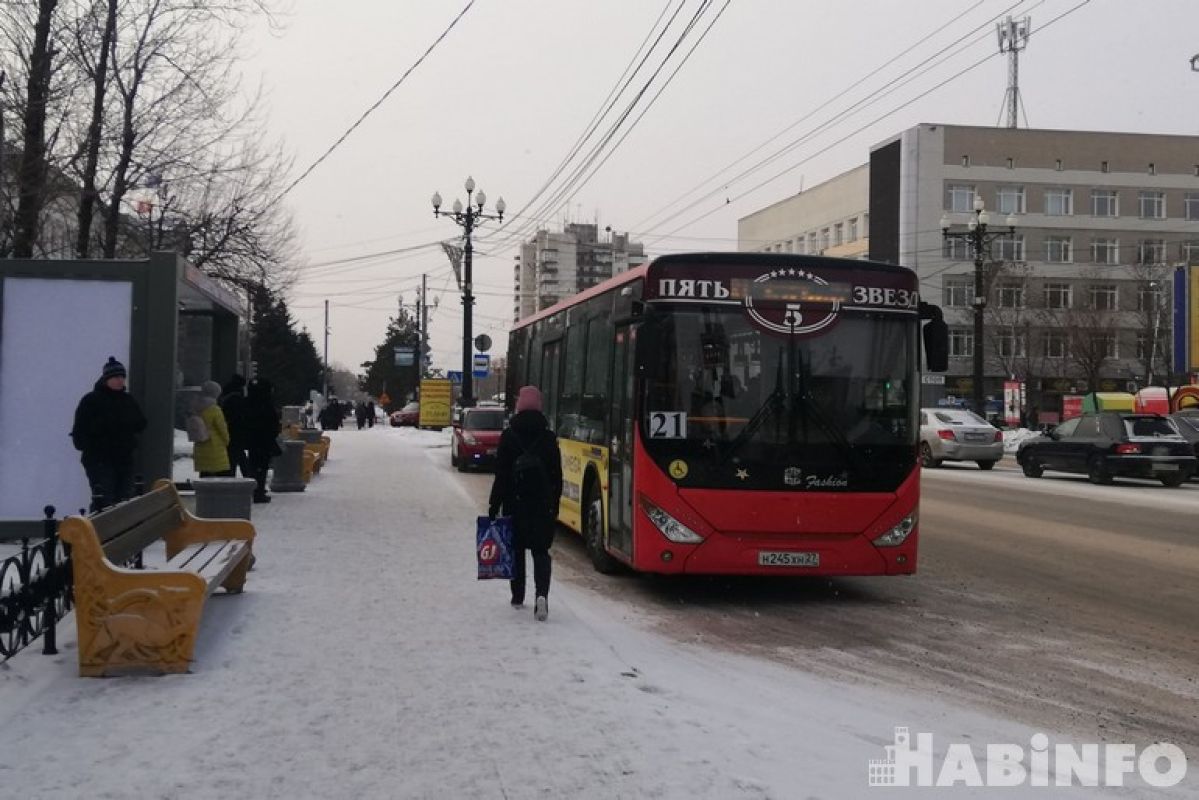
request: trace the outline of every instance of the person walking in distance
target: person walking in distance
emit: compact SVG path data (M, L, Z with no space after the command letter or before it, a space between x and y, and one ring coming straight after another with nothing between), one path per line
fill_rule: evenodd
M217 401L221 394L221 386L214 381L206 381L201 386L201 393L196 402L193 416L199 418L200 422L189 420L189 432L194 443L193 454L194 466L200 477L231 477L233 473L229 461L228 448L230 437L224 415Z
M277 440L282 428L280 415L274 404L272 383L263 378L254 378L249 384L245 407L246 439L251 475L257 484L253 497L254 503L267 503L272 500L266 491L266 480L271 459L283 453Z
M73 427L70 434L75 447L81 452L81 459L93 497L92 511L131 498L133 491L133 455L138 443L138 435L144 431L147 421L135 399L126 390L127 373L124 365L111 356L103 367L101 377L90 392L83 396L76 409Z
M246 380L242 375L234 373L223 388L223 392L218 402L225 419L229 434L228 456L230 469L236 474L239 469L243 477L251 477L247 456L247 449L245 423L245 394Z
M495 475L489 501L489 516L494 519L501 511L514 519L514 568L511 583L511 603L515 608L523 605L526 587L526 549L532 554L535 592L534 615L537 620L544 622L548 614L548 597L551 575L551 547L558 513L562 487L561 457L556 436L550 429L542 410L542 395L534 385L519 389L515 414L501 436L498 448Z

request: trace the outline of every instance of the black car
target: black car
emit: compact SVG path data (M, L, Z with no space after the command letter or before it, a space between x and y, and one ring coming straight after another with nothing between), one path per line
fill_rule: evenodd
M1087 413L1060 424L1045 435L1021 442L1016 458L1027 477L1040 478L1045 470L1052 470L1086 474L1093 484L1107 484L1115 477L1130 477L1160 480L1166 486L1177 487L1187 480L1196 469L1197 460L1192 445L1183 438L1172 420L1159 415L1118 412Z

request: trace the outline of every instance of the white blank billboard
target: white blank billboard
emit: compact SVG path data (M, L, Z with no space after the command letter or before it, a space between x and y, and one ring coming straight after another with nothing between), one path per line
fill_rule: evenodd
M133 288L129 281L4 278L0 338L0 518L41 518L43 505L55 505L58 516L76 513L90 503L90 492L83 469L69 436L78 400L93 388L108 357L114 356L129 368Z

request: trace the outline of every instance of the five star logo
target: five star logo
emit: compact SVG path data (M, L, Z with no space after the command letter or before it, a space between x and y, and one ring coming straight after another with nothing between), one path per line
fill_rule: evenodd
M799 336L812 335L824 330L836 323L841 306L840 301L823 302L811 301L798 302L793 300L784 302L765 300L755 300L750 292L744 299L746 313L757 325L771 332ZM761 275L752 283L764 291L768 291L767 286L773 279L787 284L808 283L815 294L827 294L828 281L807 270L795 268L777 268ZM790 296L795 296L794 290L789 290Z
M736 477L743 481L749 478L748 470L739 467L736 471Z

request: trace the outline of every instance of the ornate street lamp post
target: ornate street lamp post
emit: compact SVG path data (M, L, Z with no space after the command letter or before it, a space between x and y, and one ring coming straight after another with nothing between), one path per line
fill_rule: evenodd
M974 313L973 370L973 399L974 411L985 418L984 365L984 313L986 305L986 291L983 271L985 263L990 259L990 246L996 239L1015 235L1016 218L1010 214L1006 220L1006 230L988 231L989 215L985 210L983 200L976 194L973 215L968 221L966 231L950 231L952 223L947 213L940 220L944 240L948 241L957 239L965 241L970 249L974 265L974 296L972 304Z
M439 212L442 201L440 194L435 192L431 200L436 216L448 216L464 229L463 262L464 266L463 287L464 325L462 351L462 386L460 402L463 407L474 406L472 371L472 312L474 301L472 286L472 232L480 219L502 221L506 205L502 197L496 202L494 215L484 213L486 196L482 190L475 191L476 186L472 177L467 177L464 186L468 197L465 208L460 200L455 199L451 212Z

